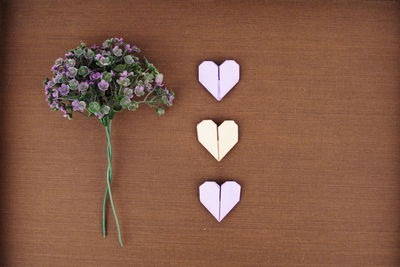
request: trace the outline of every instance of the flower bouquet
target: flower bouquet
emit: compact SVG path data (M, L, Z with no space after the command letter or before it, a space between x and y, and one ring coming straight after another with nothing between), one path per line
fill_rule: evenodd
M65 59L59 57L52 68L53 77L45 79L44 83L46 99L52 110L61 110L66 118L71 119L75 111L89 117L93 116L99 119L105 129L107 140L107 155L108 159L107 182L103 203L102 224L103 237L106 237L106 223L105 219L107 198L109 197L117 228L120 245L123 246L117 215L111 192L112 168L111 126L115 113L125 110L135 111L142 103L154 109L159 116L165 113L164 106L170 107L174 99L174 93L166 88L162 83L163 75L144 57L140 60L137 55L141 51L137 47L123 42L123 38L112 38L107 40L100 46L95 45L88 47L81 41L81 45L65 54Z

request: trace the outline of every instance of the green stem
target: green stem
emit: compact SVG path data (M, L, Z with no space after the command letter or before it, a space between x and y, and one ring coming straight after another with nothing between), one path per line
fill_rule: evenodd
M153 93L155 89L152 89L145 97L143 100L143 102L146 102L147 98Z
M111 190L110 184L112 179L112 167L111 163L112 155L111 141L110 137L111 133L111 127L112 119L110 116L110 121L108 127L107 124L107 118L103 118L103 124L105 127L105 129L107 137L108 144L107 151L108 160L107 179L107 186L104 200L103 201L103 233L104 237L106 235L105 222L105 205L107 198L107 193L108 193L115 220L117 228L119 241L121 247L123 246L120 229L117 215L115 209L113 200Z
M108 188L107 186L105 193L103 201L103 208L102 225L103 235L105 238L107 234L106 229L106 221L105 223L106 215L106 204L108 192ZM105 118L102 119L106 130L107 136L109 135L111 138L111 128L112 120L111 118L108 127L107 126L107 119ZM111 144L112 143L108 142L107 147L107 154L108 158L112 159L112 155ZM107 169L107 178L111 183L112 177L112 171L110 174L110 164Z

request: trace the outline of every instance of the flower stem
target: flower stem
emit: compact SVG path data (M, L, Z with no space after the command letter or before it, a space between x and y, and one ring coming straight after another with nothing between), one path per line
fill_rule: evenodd
M111 132L111 125L112 121L111 117L108 126L107 123L107 118L103 118L103 124L105 127L105 129L107 137L108 144L107 149L108 162L107 177L107 186L104 199L103 202L103 234L104 238L106 236L105 217L105 210L106 206L107 194L109 195L110 199L110 201L114 216L117 228L119 241L121 247L123 246L120 229L117 215L115 209L113 200L111 190L110 184L112 179L112 168L111 161L112 157L111 138L110 140Z
M111 119L107 128L107 122L106 118L103 118L103 124L104 124L107 135L107 155L110 160L112 159L112 155L111 144L108 140L108 136L112 137L111 136L111 127L112 121ZM103 201L102 227L103 235L105 238L107 234L106 229L106 221L105 223L106 215L106 206L108 191L108 187L106 187L106 189ZM108 179L111 183L112 177L112 171L110 174L110 165L108 165L107 172L107 181Z

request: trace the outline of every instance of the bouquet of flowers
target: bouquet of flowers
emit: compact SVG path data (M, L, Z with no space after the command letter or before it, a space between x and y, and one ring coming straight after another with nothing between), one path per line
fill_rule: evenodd
M105 221L107 197L109 197L117 228L120 245L123 246L117 215L111 192L112 168L111 126L115 113L125 110L135 111L142 103L154 109L158 115L164 114L165 110L164 106L170 107L174 99L174 92L166 88L162 83L163 75L144 57L140 60L137 55L141 51L137 47L123 42L123 38L112 38L107 40L100 46L95 45L88 47L81 41L81 45L65 54L65 58L58 58L52 68L53 77L45 79L44 83L46 99L52 110L61 110L66 118L71 119L75 111L89 117L93 116L97 117L105 128L107 140L107 155L108 159L107 182L103 203L102 230L104 238L106 235L106 228Z

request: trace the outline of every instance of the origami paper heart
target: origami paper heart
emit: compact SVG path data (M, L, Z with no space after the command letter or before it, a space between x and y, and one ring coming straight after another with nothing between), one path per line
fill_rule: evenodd
M237 182L233 181L228 181L220 186L215 182L211 181L206 181L199 187L199 191L200 201L213 216L220 222L233 208L240 200L241 186Z
M233 60L225 60L220 66L216 65L213 61L203 61L199 66L199 80L202 85L219 101L238 83L240 74L239 73L240 65Z
M228 120L223 122L219 127L211 120L204 120L197 125L197 133L199 142L218 160L216 161L221 161L224 156L233 148L238 141L238 125L232 120Z

